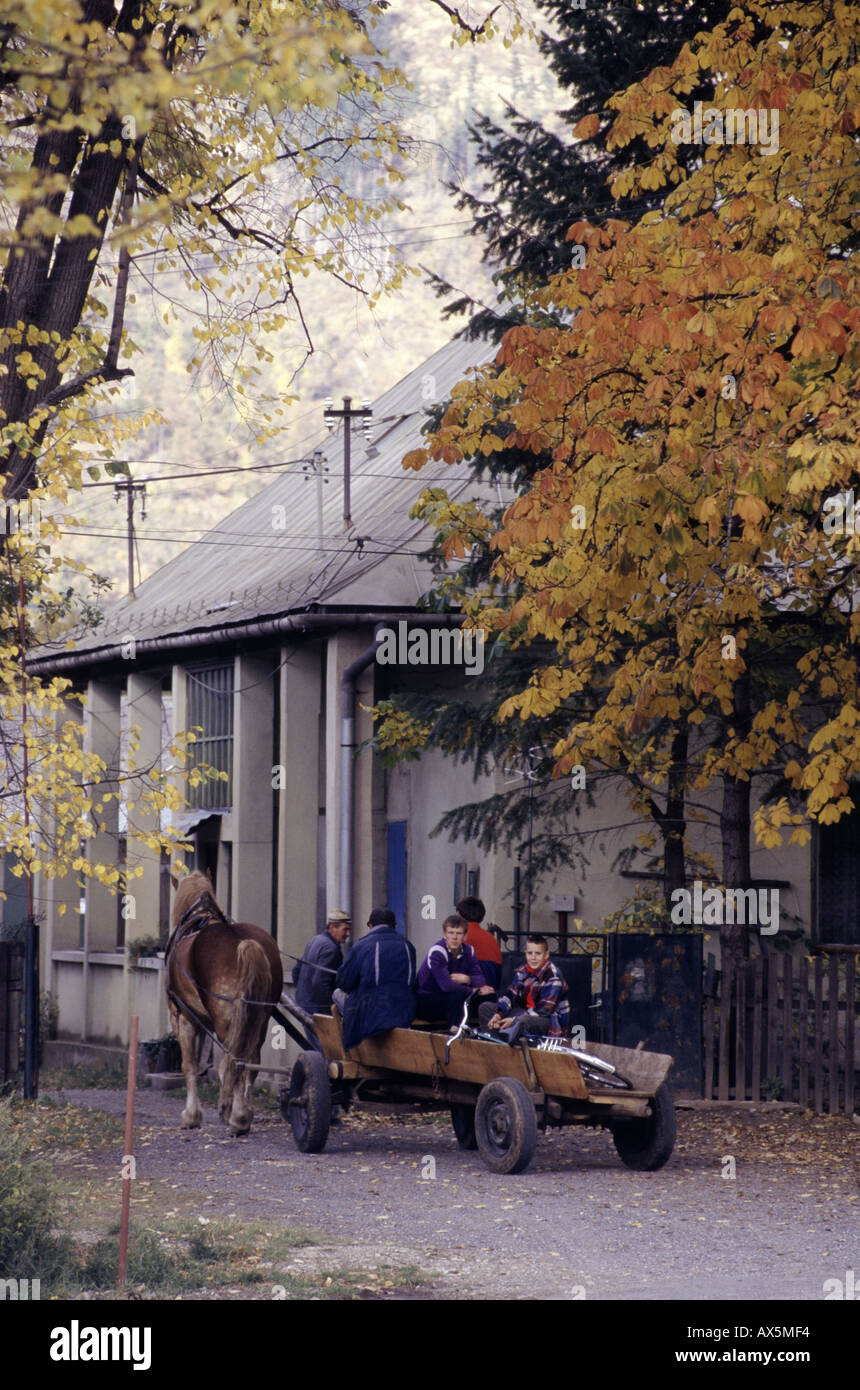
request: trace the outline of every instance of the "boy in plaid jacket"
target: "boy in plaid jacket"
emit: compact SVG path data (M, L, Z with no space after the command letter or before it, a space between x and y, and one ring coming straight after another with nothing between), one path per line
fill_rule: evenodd
M526 940L524 964L518 967L508 988L495 1004L485 1002L479 1009L480 1027L494 1031L502 1028L508 1040L513 1041L523 1033L537 1033L555 1037L567 1035L569 1029L570 1013L567 984L559 969L552 963L546 937L531 934Z

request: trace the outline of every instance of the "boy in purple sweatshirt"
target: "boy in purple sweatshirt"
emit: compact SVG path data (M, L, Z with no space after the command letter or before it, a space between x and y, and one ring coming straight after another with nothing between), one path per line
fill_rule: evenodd
M458 1025L462 1018L464 999L476 988L482 996L495 996L493 989L486 982L473 949L464 942L467 924L459 915L452 915L443 922L443 937L430 948L419 969L417 1011L420 1018L430 1020L445 1019L449 1028Z

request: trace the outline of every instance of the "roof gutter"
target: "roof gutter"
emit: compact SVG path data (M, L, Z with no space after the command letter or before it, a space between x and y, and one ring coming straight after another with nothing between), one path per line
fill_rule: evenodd
M402 609L388 612L351 610L339 613L325 612L307 612L251 621L230 626L169 635L155 638L135 639L133 633L127 632L112 645L76 652L34 657L28 663L28 672L38 675L60 674L123 658L121 649L133 639L136 658L145 655L155 656L165 652L215 645L242 640L286 636L310 636L341 628L367 627L373 624L390 624L405 619L416 625L425 625L430 622L439 627L462 623L460 615L437 614L432 617Z
M311 636L341 629L374 626L374 641L344 671L341 678L341 712L339 824L339 906L353 914L354 852L354 769L356 748L355 725L356 679L374 660L378 650L377 634L380 628L404 620L416 627L453 627L462 625L464 615L405 611L401 610L385 612L352 611L337 613L308 612L249 622L221 628L135 641L136 657L245 639L287 636ZM33 659L27 665L33 674L53 674L78 670L121 657L121 649L130 634L114 646Z

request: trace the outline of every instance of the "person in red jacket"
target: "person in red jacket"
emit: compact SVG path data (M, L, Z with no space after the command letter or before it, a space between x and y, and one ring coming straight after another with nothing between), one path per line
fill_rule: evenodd
M486 914L485 906L482 900L476 897L468 896L461 899L456 906L457 913L467 922L467 931L465 941L474 951L487 984L497 992L501 983L502 955L496 938L480 925Z

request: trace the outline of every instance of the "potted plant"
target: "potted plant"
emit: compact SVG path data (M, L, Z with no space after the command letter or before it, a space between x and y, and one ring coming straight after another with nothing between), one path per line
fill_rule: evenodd
M142 957L156 957L163 949L163 944L159 936L150 935L135 938L126 943L126 951L131 965L136 965Z

